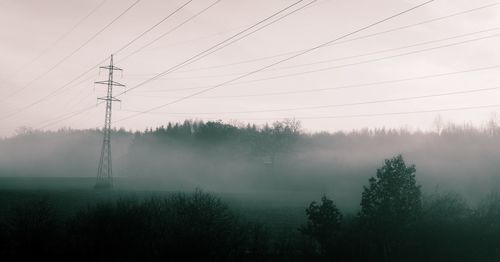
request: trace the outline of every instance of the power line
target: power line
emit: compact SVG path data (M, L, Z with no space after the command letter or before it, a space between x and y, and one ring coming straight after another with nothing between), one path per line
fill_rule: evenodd
M421 76L411 77L398 79L388 80L373 82L358 84L354 84L337 86L324 88L319 88L304 90L296 90L277 92L272 92L256 94L237 95L227 96L217 96L205 97L208 98L231 98L252 97L271 96L293 94L301 94L315 92L328 91L346 89L378 85L389 84L403 82L418 80L428 79L459 74L466 73L482 71L495 69L499 69L500 65L495 66L485 67L456 71L444 73L423 75Z
M383 57L356 62L340 65L333 66L317 69L303 71L291 73L268 77L233 83L228 83L228 85L238 85L257 82L271 80L286 78L291 77L308 74L322 72L342 68L358 65L381 61L404 56L435 50L450 47L464 44L482 40L488 39L500 36L500 34L494 34L487 36L481 37L443 45L417 50L394 55L386 56ZM208 87L206 86L200 86L202 87L185 88L185 90L192 89L200 89ZM264 69L260 71L265 71Z
M196 112L186 113L164 112L150 112L156 114L179 115L202 115L225 114L243 114L256 113L277 112L296 111L317 109L332 108L355 106L364 105L385 103L405 101L449 96L483 92L490 91L495 91L500 89L500 85L495 87L477 89L473 89L458 91L433 94L415 96L411 96L396 98L374 100L358 102L313 106L298 107L275 109L254 110L240 111L234 111L212 112ZM125 112L132 112L136 113L142 111L136 110L119 110Z
M482 71L488 70L499 69L500 65L495 66L483 67L450 72L436 74L432 74L413 77L373 82L358 84L345 85L327 88L312 89L306 90L287 91L281 92L267 93L251 95L227 96L220 96L208 97L211 98L218 98L222 97L226 98L246 97L261 96L282 95L289 94L297 94L313 92L322 91L327 91L345 89L378 85L389 84L408 81L420 80L447 76L465 73L477 72ZM64 114L62 119L56 120L55 121L51 120L43 122L42 125L48 122L53 121L53 123L39 127L44 128L52 125L81 114L94 108L94 106L90 106L72 113L69 113L69 117Z
M376 55L377 54L390 52L429 44L441 42L449 40L482 33L493 31L500 29L500 27L495 27L487 29L472 32L439 39L421 42L419 43L392 48L379 50L371 52L360 54L341 57L336 58L317 61L316 62L306 63L281 67L271 68L267 70L264 70L264 72L275 71L287 69L327 63L338 61L347 60L360 57ZM205 76L183 77L165 78L168 79L176 80L189 79L216 78L219 77L232 76L241 74L243 73L227 73L229 74L209 75ZM469 40L465 42L458 42L443 46L445 47L449 47L462 44L486 39L500 36L500 34L495 34L483 37ZM382 58L378 58L373 61L377 61ZM427 51L430 49L423 49L423 51ZM416 50L415 52L420 52L422 51ZM401 55L405 55L408 53L403 53ZM390 59L394 56L389 56ZM345 65L339 65L343 67ZM364 61L360 63L365 63Z
M246 83L262 81L283 78L307 74L327 71L335 69L348 67L358 65L381 61L404 56L425 52L440 49L473 42L496 37L500 37L500 34L495 34L488 36L472 39L466 40L450 44L447 44L439 46L422 49L394 55L384 57L380 58L366 60L364 61L345 64L336 66L332 66L319 69L304 71L295 73L285 74L277 76L270 77L252 80L239 83Z
M339 115L333 116L321 116L299 117L295 117L295 119L300 119L304 120L311 119L322 119L345 118L352 118L375 117L385 116L404 115L414 114L433 113L442 112L455 111L459 111L470 110L490 108L500 107L500 104L495 104L493 105L482 105L476 106L462 107L444 108L440 109L418 110L414 111L392 112L381 113L365 114ZM255 120L273 120L269 118L267 119L252 119Z
M82 88L74 95L69 99L67 105L63 108L68 108L71 106L79 105L83 100L91 96L93 94L89 92L87 95L83 96L82 97L83 92L88 91L88 81L93 77L91 76L86 78L85 78L81 81L75 84L74 87L79 86L85 83L85 84L84 88ZM79 98L81 98L77 101L74 101Z
M14 76L24 69L30 66L50 51L75 30L85 21L104 5L107 1L108 0L103 0L94 8L86 15L82 18L68 30L65 32L50 45L45 49L37 56L33 59L29 61L21 66L13 73L9 76Z
M56 89L48 94L33 102L4 117L1 119L7 119L20 113L42 102L48 98L54 95L61 90L72 84L75 81L89 72L93 70L108 59L106 58L98 63L97 65L90 68L66 84ZM181 6L172 12L155 24L136 37L132 40L127 43L114 53L118 53L126 48L146 34L158 26L169 18L175 14L191 2L194 0L189 0ZM139 1L142 0L138 0L134 5Z
M43 129L63 121L74 117L82 114L92 109L98 108L94 105L93 105L81 109L77 111L70 113L66 113L58 117L58 119L45 121L39 124L38 130L39 129Z
M423 21L418 23L404 26L387 30L382 32L375 33L373 34L351 39L346 41L349 41L372 36L386 33L391 32L398 30L432 22L449 18L464 14L473 12L492 7L497 6L500 2L495 2L490 4L471 9L466 10L455 13L448 15L428 20ZM72 83L85 74L90 71L96 67L93 67L84 74L82 74L75 79L67 83L64 87ZM273 93L267 93L261 95L274 95L283 94L286 92L277 92ZM304 91L296 91L298 93L304 92L308 92L309 90ZM330 88L325 88L321 90L330 90ZM256 95L247 95L250 96L261 96L258 94ZM183 70L178 72L184 72ZM197 88L203 88L202 86ZM294 91L286 93L296 92ZM316 91L315 89L311 91ZM340 43L342 42L337 42Z
M217 0L207 7L198 12L187 19L178 25L166 32L162 34L158 37L147 43L126 56L118 62L122 62L126 60L130 57L138 53L144 49L168 35L175 31L179 28L183 26L185 24L189 22L205 12L223 0Z
M251 26L220 42L203 51L176 65L171 67L168 69L128 89L127 92L138 88L144 85L176 70L185 66L193 63L199 60L212 53L221 49L258 31L302 9L319 0L314 0L303 6L302 6L295 10L264 25L256 30L249 33L243 36L244 37L236 38L245 33L275 17L299 4L305 0L300 0L296 2L273 14ZM117 95L118 96L122 95L126 92L123 92ZM231 40L235 39L235 41ZM227 45L223 45L227 43Z
M235 38L257 26L267 21L291 8L305 0L300 0L296 2L275 13L268 17L247 28L209 48L200 53L177 65L168 69L161 73L156 76L157 77L161 76L179 68L191 62L194 62L204 57L209 52ZM284 15L264 26L258 29L259 30L288 16L289 15L305 8L318 0L313 0L307 4L296 9L291 12ZM87 108L69 116L50 124L51 125L75 116L80 114L91 108ZM151 78L127 90L128 91L135 89L145 84L150 81L154 80L154 78ZM117 97L126 93L127 92L123 92L116 95ZM243 37L249 36L248 34ZM47 126L42 126L42 128L46 127ZM257 32L254 31L250 33ZM220 1L214 3L218 3ZM210 7L214 5L208 6ZM204 9L203 11L208 9ZM239 40L243 38L239 38Z
M2 120L8 119L42 102L59 91L75 82L77 80L91 71L95 69L93 68L89 68L91 69L87 70L81 74L77 77L55 90L54 90L43 97L39 99L38 99L33 102L22 107L11 113L0 118ZM102 62L106 61L108 59L105 59L101 61L94 67L96 67L100 66Z
M40 126L42 129L60 122L71 118L81 114L92 109L95 106L90 106L92 107L87 107L81 110L69 114L63 114L63 115L56 118L56 120L52 121L47 121L43 122ZM103 63L103 62L107 60L107 58L92 67L91 68L69 82L57 89L56 91L52 92L48 95L41 99L37 101L33 104L26 107L23 109L26 109L35 105L41 102L58 91L66 87L74 82L84 75L91 71L96 67ZM207 8L206 8L192 16L187 20L182 23L182 25L200 15L207 10L212 7L217 3L221 1L222 0L219 0L214 3ZM121 47L120 51L126 47L126 46L122 48ZM179 26L175 27L179 29ZM147 31L151 31L149 28Z
M282 19L299 11L304 10L313 6L319 0L313 0L313 1L297 9L283 15L270 22L269 23L262 26L253 30L253 31L247 33L213 50L205 54L199 58L184 65L181 66L183 67L189 65L197 61L202 58L207 56L220 50L254 33L259 31L266 27L267 27L281 20ZM170 72L176 71L176 69L172 71Z
M272 71L293 68L321 64L327 63L335 61L350 59L365 56L375 55L376 54L390 52L414 47L436 43L458 38L462 38L462 37L474 35L497 30L500 29L500 27L494 27L488 29L476 31L472 32L434 40L426 41L410 45L400 47L392 48L371 52L366 53L359 55L348 56L335 59L328 59L304 64L296 65L292 65L284 67L276 68L268 71ZM483 38L478 38L470 41L477 41L490 38L499 36L499 34L495 34L490 36L486 36ZM463 44L461 41L452 45L446 46L447 47L456 45ZM467 41L463 43L468 43Z
M113 53L116 54L122 51L136 41L146 34L151 31L172 16L178 12L183 8L193 1L194 0L189 0L181 6L170 13L168 15L152 26L150 27L138 36L133 39L120 48ZM81 74L67 84L62 86L56 90L56 92L66 87L70 84L89 72L93 70L105 61L108 59L106 57L105 59L101 61L95 66L93 66L82 74ZM54 93L54 92L44 98L44 99Z
M456 107L436 109L418 110L412 111L390 112L381 113L359 114L342 115L326 116L314 116L294 117L294 119L301 120L307 120L330 119L353 118L383 117L385 116L406 115L419 114L448 112L457 111L464 111L482 109L492 108L496 108L500 107L500 104L493 104L491 105L484 105L461 107ZM237 119L239 120L256 121L260 120L269 121L276 120L276 118L247 118L243 119ZM84 109L69 116L64 119L68 119L84 112L85 111L89 111ZM207 118L214 120L221 120L221 118ZM53 124L48 124L39 128L44 128L49 126Z
M116 54L123 50L148 32L150 32L153 28L157 26L179 11L188 4L193 0L186 2L185 4L178 8L173 12L159 22L153 26L149 28L131 41L113 53ZM183 25L205 12L216 4L220 2L222 0L218 0L207 7L193 15L179 25L174 28L176 29L180 28ZM121 62L127 59L132 55L130 54L125 58L122 59L118 62ZM89 69L85 74L92 70L98 66L94 66ZM65 85L58 89L62 89L66 87L68 85ZM75 80L79 78L84 75L79 75ZM162 37L166 36L168 34L162 34ZM107 57L106 59L100 62L99 66L102 62L107 60ZM169 33L173 32L173 30L171 30L167 33ZM140 51L144 47L142 47L138 49ZM137 52L133 52L135 53L139 52L136 49Z
M70 58L83 48L99 35L113 24L130 10L142 0L137 0L105 26L100 30L93 35L88 39L85 42L72 52L59 61L45 72L29 82L25 85L18 89L14 92L6 96L2 101L6 99L8 99L24 90L30 86L37 81L41 79L47 75L55 69L60 65Z
M167 35L178 29L181 26L195 18L205 11L221 1L221 0L214 2L213 4L202 10L198 13L189 18L182 23L176 27L175 27L156 38L141 47L132 53L128 55L121 60L119 61L123 61L125 60L131 56L137 53L150 46L154 43L158 41ZM302 9L306 9L312 7L316 4L308 5ZM244 28L248 26L246 24L245 26L241 26L234 29ZM221 33L219 33L214 34L217 35ZM230 30L228 31L232 31L234 30ZM315 2L317 1L312 1Z
M314 116L294 117L294 119L303 120L328 119L351 118L381 117L385 116L404 115L418 114L431 113L437 113L455 111L462 111L500 107L500 104L495 104L493 105L483 105L463 107L458 107L435 109L420 110L412 111L392 112L365 114L336 115L332 116ZM276 118L246 118L244 119L238 118L238 120L276 120ZM71 118L84 112L89 110L87 109L83 109L63 119L64 120ZM39 128L45 128L56 123L54 122L41 127ZM219 120L222 118L207 118L214 120Z
M425 24L447 19L466 14L497 6L500 5L500 2L495 2L490 4L454 13L447 15L434 18L415 23L397 27L379 32L374 33L361 36L334 43L330 46L346 43L354 41L373 37L409 28L419 26ZM275 58L287 55L295 54L303 51L306 49L299 50L290 52L286 52L269 56L262 57L231 63L219 65L211 66L196 68L185 70L178 71L178 73L198 71L219 68L226 67L248 63L264 60Z
M184 4L177 8L152 26L133 39L117 50L112 54L116 54L115 55L122 51L126 48L145 35L164 22L169 18L177 13L182 9L193 1L194 0L188 0L188 1L184 3ZM89 77L85 79L81 82L88 80L92 77ZM56 90L57 91L65 87L65 86ZM104 61L102 61L98 64L100 64Z
M174 15L194 0L188 0L188 1L163 18L155 24L142 33L132 40L126 44L116 51L114 53L115 55L119 53L126 48L152 30L164 22L169 18Z
M500 104L493 104L491 105L484 105L461 107L456 107L436 109L418 110L412 111L390 112L381 113L361 114L340 115L328 116L314 116L294 117L294 119L301 120L307 120L330 119L357 118L382 117L388 116L403 115L421 114L432 113L437 113L459 111L465 111L481 109L495 108L499 108ZM257 121L272 121L277 119L275 118L247 118L243 119L239 118L238 120ZM202 119L217 120L221 120L221 118L204 118ZM76 113L71 116L64 119L68 119L77 115ZM49 126L53 124L51 124L40 127L40 128L44 128ZM78 111L83 113L84 110Z
M435 0L430 0L403 11L396 14L383 19L341 36L306 50L298 54L293 55L289 57L270 64L261 68L248 73L242 75L222 83L188 95L162 105L154 107L150 109L115 121L115 122L119 122L125 120L138 116L144 113L147 113L160 108L177 103L206 92L233 82L253 74L282 63L293 59L297 57L316 50L347 37L389 20L411 11L434 1Z
M196 42L203 40L220 36L228 33L233 32L238 30L249 26L249 24L245 24L245 25L229 28L228 30L220 31L213 33L207 35L199 36L192 38L162 45L159 46L155 48L151 48L146 52L154 52L155 50L162 49L167 49L164 47L168 47L182 45L187 43Z
M419 76L396 79L379 81L356 84L352 84L344 85L322 88L317 88L302 90L304 89L286 91L282 91L261 93L253 94L231 95L208 96L204 97L199 97L196 99L207 99L230 98L240 98L255 97L274 96L296 94L300 94L317 92L338 90L345 89L378 85L389 84L434 78L466 73L484 71L488 70L499 69L500 65L496 65L494 66L482 67L443 73L431 74L423 75ZM157 98L165 98L165 96L159 96L157 95L153 96L134 94L131 95L133 96ZM183 89L158 90L157 92L164 91L162 92L167 92L184 91L189 89L187 88ZM189 88L192 89L200 89L204 87L202 87Z
M466 10L435 18L427 20L422 21L417 23L407 25L394 28L380 32L354 38L348 40L336 42L339 43L343 43L349 41L353 41L359 39L366 38L387 33L392 32L425 24L446 19L465 14L477 11L496 6L500 4L500 2L495 2L490 4L481 6L471 9ZM299 93L305 92L309 92L309 90L305 91L299 91L285 92L280 92L261 94L264 95L277 95L296 92ZM80 78L83 74L74 79L62 87L64 87L70 84ZM281 56L287 54L296 53L294 52L285 53L273 56L271 57L276 57ZM330 88L324 88L320 90L318 89L310 91L315 91L330 90ZM196 87L194 88L188 88L191 89L199 89L205 87ZM261 58L259 59L254 59L251 61L257 61L261 59L267 59L265 58ZM93 67L86 72L92 71L91 70L96 67ZM250 96L261 96L258 94L256 95L247 95ZM236 96L226 96L229 97L238 97ZM186 72L186 70L178 72ZM188 70L193 71L198 69ZM176 91L181 89L171 90ZM238 82L233 84L239 84ZM169 89L164 91L170 91ZM266 58L271 58L270 56Z

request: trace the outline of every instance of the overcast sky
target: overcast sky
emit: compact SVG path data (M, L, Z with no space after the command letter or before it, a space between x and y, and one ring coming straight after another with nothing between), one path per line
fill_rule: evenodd
M0 0L0 102L0 136L8 136L21 126L54 130L62 127L81 128L101 127L104 121L104 104L97 105L96 98L105 95L105 86L94 85L94 81L107 79L106 71L98 69L97 64L114 52L116 66L124 69L123 75L117 72L114 79L134 89L119 97L123 102L113 104L113 126L139 130L185 119L195 119L249 122L260 124L286 118L299 118L307 131L330 131L387 127L394 128L429 129L438 113L446 121L479 125L487 121L499 109L500 87L499 75L500 3L492 0L437 0L420 8L343 39L340 43L321 48L237 81L144 114L135 113L160 106L292 56L295 52L313 47L424 2L409 0L320 0L257 32L172 73L137 87L140 83L180 63L293 3L298 0L223 0L182 26L178 25L216 1L194 0L168 19L120 52L116 51L151 27L188 0L142 0L93 39L92 37L137 0ZM140 51L135 51L176 27L178 28ZM446 18L436 19L479 7L483 8ZM85 112L66 119L62 118L87 108ZM121 87L114 87L115 95L125 90ZM392 114L402 112L421 112L412 114ZM312 1L304 0L297 8Z

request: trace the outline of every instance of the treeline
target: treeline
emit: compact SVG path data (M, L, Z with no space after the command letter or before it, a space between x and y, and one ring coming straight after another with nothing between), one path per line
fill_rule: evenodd
M40 200L13 207L8 214L0 215L0 255L3 261L43 260L58 261L158 261L162 260L185 261L197 260L212 261L498 261L500 257L500 195L491 194L475 208L471 208L460 195L436 193L428 197L423 197L421 186L417 183L415 166L406 164L400 155L386 161L363 186L359 210L356 214L344 215L333 200L324 195L319 202L313 201L305 210L306 223L283 234L271 235L265 225L246 220L234 212L218 198L199 190L189 194L178 194L141 200L132 198L92 205L68 217L59 217L50 202Z

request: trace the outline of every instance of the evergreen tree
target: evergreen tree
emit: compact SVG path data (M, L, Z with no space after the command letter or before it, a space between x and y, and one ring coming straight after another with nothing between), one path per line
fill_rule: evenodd
M316 201L313 201L306 210L306 214L308 218L307 224L298 229L304 235L314 240L319 246L319 252L324 256L331 256L340 230L342 217L341 213L332 200L327 198L325 195L321 198L321 204L316 203Z
M419 185L417 185L415 177L416 169L414 165L408 166L406 165L402 156L399 155L393 158L385 160L385 165L377 170L376 177L369 178L369 186L364 188L362 195L360 217L361 222L377 250L382 251L385 259L390 261L394 256L398 249L403 243L403 236L408 240L408 235L412 230L421 212L422 206L421 190Z

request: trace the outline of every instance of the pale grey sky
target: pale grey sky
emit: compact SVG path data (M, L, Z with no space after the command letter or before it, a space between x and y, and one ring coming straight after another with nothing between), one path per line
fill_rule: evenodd
M500 57L497 50L500 37L500 1L486 0L436 0L430 4L342 40L346 41L317 50L238 81L152 112L114 123L115 127L138 130L184 119L219 119L260 124L293 117L301 120L305 129L311 131L329 131L384 127L430 128L438 110L446 121L479 124L488 120L500 107L486 107L477 109L445 111L449 109L500 105L500 81ZM97 79L104 80L107 73L95 68L70 85L65 85L152 26L187 1L142 0L105 30L72 55L75 50L137 0L108 0L98 7L104 0L0 0L0 117L1 121L0 136L8 136L21 126L51 129L64 127L87 128L101 127L104 120L104 105L96 106L96 97L104 95L105 87L93 84ZM262 67L291 55L284 53L307 49L424 2L409 0L320 0L314 4L184 68L135 89L120 97L122 104L114 104L113 120L118 120L166 103ZM177 64L291 4L297 0L222 0L202 14L141 51L126 57L142 46L178 25L216 0L194 0L179 12L115 56L116 65L125 71L114 78L130 88ZM477 8L485 7L474 11L373 36L369 35ZM94 105L92 109L49 126L45 124ZM377 116L381 114L413 111L433 111L428 113ZM97 7L96 11L63 38L64 34ZM427 98L407 99L429 95L441 95ZM26 109L25 107L45 97L42 101ZM403 82L398 80L430 76ZM123 92L123 88L116 87L115 93ZM344 117L356 115L370 115L362 117ZM340 106L360 102L365 104Z

